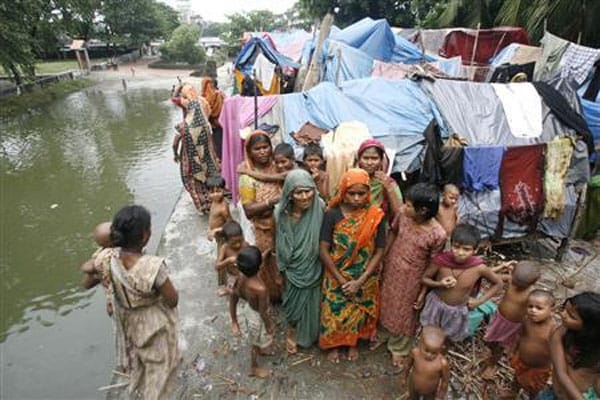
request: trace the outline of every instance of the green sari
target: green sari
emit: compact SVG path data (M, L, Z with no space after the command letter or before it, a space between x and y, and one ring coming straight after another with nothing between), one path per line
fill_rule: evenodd
M325 205L318 195L315 183L309 173L304 170L296 169L289 173L284 183L281 199L274 212L276 221L276 248L278 269L284 274L286 282L283 297L283 306L287 322L295 328L297 344L303 347L309 347L317 340L319 333L319 315L321 296L320 288L322 272L322 267L319 256L319 238ZM299 187L309 187L315 189L315 194L311 207L303 213L297 221L293 221L289 214L293 205L291 200L292 192Z

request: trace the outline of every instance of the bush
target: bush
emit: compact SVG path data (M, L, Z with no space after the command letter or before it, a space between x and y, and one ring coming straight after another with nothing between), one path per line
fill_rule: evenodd
M169 62L185 62L189 64L198 64L204 61L206 56L204 50L197 45L200 37L200 31L197 26L189 25L180 25L172 34L170 40L163 45L160 49L162 59Z

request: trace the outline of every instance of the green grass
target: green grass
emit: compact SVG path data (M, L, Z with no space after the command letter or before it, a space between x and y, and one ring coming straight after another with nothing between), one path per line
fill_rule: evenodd
M59 61L43 61L36 63L35 68L37 74L45 75L46 74L54 74L64 72L71 70L76 70L80 68L76 60L61 60Z
M65 97L69 94L77 91L92 85L94 82L85 78L58 82L41 89L36 90L30 93L25 93L19 96L12 96L4 98L0 98L0 117L10 117L25 112L30 109L39 107L49 103L54 100Z

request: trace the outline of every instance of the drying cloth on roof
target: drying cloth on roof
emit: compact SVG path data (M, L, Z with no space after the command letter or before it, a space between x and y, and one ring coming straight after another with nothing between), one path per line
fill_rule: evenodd
M523 73L526 77L525 81L532 81L535 64L535 62L531 62L526 64L505 64L495 67L489 80L491 82L495 82L506 83L511 82L513 78L517 75Z
M444 146L441 150L441 156L440 163L442 175L442 184L452 183L458 186L462 185L463 175L464 153L464 147L456 147Z
M557 219L562 213L565 206L565 179L570 163L573 152L573 144L571 138L556 138L547 144L545 159L544 191L545 199L544 218Z
M388 63L375 60L373 64L372 73L372 77L379 77L392 80L397 80L406 78L410 70L409 66L404 64L400 64Z
M499 66L506 63L513 64L525 64L535 62L540 58L541 52L541 47L530 46L516 43L512 43L500 51L490 62L490 64Z
M559 67L561 71L561 78L572 77L580 86L584 82L592 70L594 64L600 56L600 49L596 49L571 43L563 54L559 64Z
M329 178L330 185L329 190L329 194L332 198L337 192L341 178L348 168L353 166L355 159L357 150L362 142L367 139L371 138L366 125L357 121L351 121L339 125L337 129L333 132L323 136L324 147L327 151L324 158L327 160L326 171Z
M270 61L261 53L259 53L256 58L254 64L254 70L256 71L256 75L257 79L261 82L263 87L266 91L270 91L273 78L275 71L275 65Z
M469 146L464 148L463 163L463 185L466 190L478 191L487 190L493 190L499 188L499 173L503 156L506 148L501 146L483 147L473 147Z
M447 34L443 45L439 54L447 58L459 55L461 56L464 64L470 65L472 60L477 64L487 64L498 52L511 43L516 43L529 44L529 41L526 30L522 28L505 27L493 29L484 29L474 32L470 32L462 30L455 30Z
M314 125L309 122L307 122L299 131L292 134L295 140L301 145L305 146L311 143L315 144L319 144L321 140L322 135L326 134L327 131L318 127Z
M537 91L544 101L550 108L555 116L565 125L575 130L578 134L582 135L588 147L590 153L594 151L593 139L590 131L584 118L579 113L574 110L566 99L561 93L545 82L534 82L533 84Z
M533 231L537 223L538 218L544 206L544 196L542 184L543 174L543 162L544 144L527 146L511 147L507 149L503 157L500 172L500 178L502 201L501 214L514 222L527 226Z
M569 42L548 32L546 32L540 42L542 50L542 54L536 64L534 75L534 80L537 81L550 78L559 68L559 64L564 53L569 45Z
M536 138L540 136L542 132L542 109L540 96L533 86L528 83L509 83L507 84L492 84L493 89L501 101L510 130L511 134L516 137L532 138Z

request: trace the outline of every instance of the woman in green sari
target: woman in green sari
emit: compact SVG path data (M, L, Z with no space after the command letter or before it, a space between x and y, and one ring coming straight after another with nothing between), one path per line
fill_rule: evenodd
M375 139L368 139L362 142L357 152L356 166L368 172L370 180L370 191L371 205L376 205L382 208L385 214L387 220L391 222L398 213L403 202L402 195L400 190L395 180L386 174L390 162L385 150L384 145L379 141Z
M325 204L316 193L316 186L310 174L304 170L296 169L288 173L285 180L280 202L275 209L277 266L285 277L285 289L282 303L288 325L286 340L286 347L289 354L297 353L297 345L308 348L317 340L319 333L319 315L321 296L320 284L321 286L322 267L319 256L319 236L325 208Z

